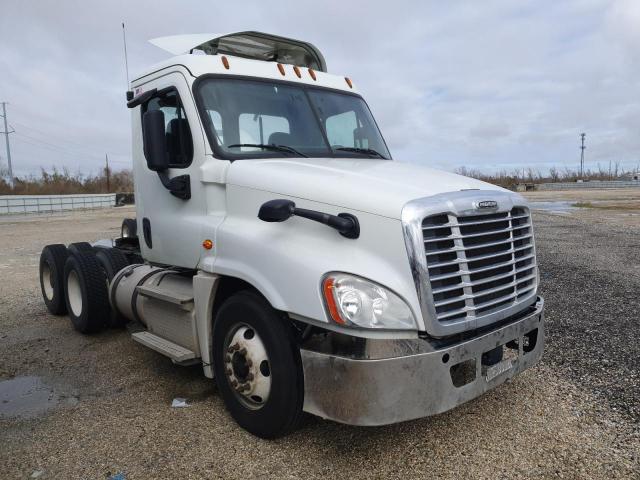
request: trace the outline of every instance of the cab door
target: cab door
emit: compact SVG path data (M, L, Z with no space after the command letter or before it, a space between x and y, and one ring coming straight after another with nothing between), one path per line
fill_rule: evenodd
M181 72L173 72L158 77L136 88L136 96L149 91L156 92L141 105L133 110L134 170L138 235L143 256L147 260L155 263L192 268L196 267L200 256L202 223L206 210L205 197L200 185L201 166L205 158L204 136L187 78ZM143 129L143 120L145 112L159 110L164 114L165 132L165 149L169 168L161 173L149 169L146 162ZM189 195L177 195L168 188L168 182L177 181L177 176L189 186Z

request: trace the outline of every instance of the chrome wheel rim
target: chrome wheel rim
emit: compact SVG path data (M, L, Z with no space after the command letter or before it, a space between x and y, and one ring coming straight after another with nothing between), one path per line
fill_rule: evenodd
M224 346L224 365L226 378L235 396L245 407L255 410L262 408L269 398L271 387L271 367L265 346L255 329L245 324L239 324L228 333Z

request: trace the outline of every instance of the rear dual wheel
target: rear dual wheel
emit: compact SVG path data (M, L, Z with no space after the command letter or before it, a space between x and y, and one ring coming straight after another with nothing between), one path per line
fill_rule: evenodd
M224 302L216 315L213 332L215 377L222 397L228 410L239 425L253 434L263 438L276 438L284 435L297 427L302 415L303 391L303 376L299 351L289 320L273 309L265 299L252 291L243 291L233 295Z
M64 291L64 268L66 260L69 254L65 245L59 244L52 244L44 247L41 253L39 265L39 273L41 290L45 304L50 313L57 315L63 315L67 313Z
M97 249L86 242L71 243L68 248L61 244L48 245L43 248L40 259L39 270L40 284L45 305L52 314L61 315L68 313L75 329L83 333L95 333L106 326L123 327L127 320L111 310L108 297L109 283L117 272L129 265L126 255L116 249Z
M110 248L106 249L98 249L95 254L96 258L101 266L105 274L107 295L108 295L110 283L118 272L129 265L129 261L124 253L116 249ZM120 328L125 326L128 320L118 313L115 309L111 309L109 317L109 326L115 328Z
M125 218L122 223L121 228L121 238L137 238L137 223L135 219Z
M93 246L90 243L86 242L75 242L70 244L69 244L68 248L69 252L73 254L81 252L94 252L95 250Z
M108 298L107 277L102 267L93 252L83 251L78 251L69 255L65 263L64 272L65 300L68 313L74 327L78 331L82 333L96 333L109 324L111 310Z

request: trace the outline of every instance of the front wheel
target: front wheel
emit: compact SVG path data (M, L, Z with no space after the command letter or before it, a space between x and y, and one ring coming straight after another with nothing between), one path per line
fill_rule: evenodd
M233 295L224 302L216 315L213 332L215 376L219 390L227 408L238 424L251 433L262 438L274 438L285 435L297 426L301 417L304 391L300 355L290 322L270 306L267 301L256 293L245 291Z

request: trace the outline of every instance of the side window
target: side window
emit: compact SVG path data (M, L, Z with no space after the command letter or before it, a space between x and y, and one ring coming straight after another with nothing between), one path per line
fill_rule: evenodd
M248 113L244 113L239 115L239 131L240 143L245 144L274 144L289 143L282 141L283 135L277 134L290 134L290 129L289 122L286 117ZM242 147L240 151L248 151L253 150L253 147Z
M361 130L355 111L347 111L342 113L331 116L326 119L325 124L326 131L329 142L332 147L345 147L368 148L368 139L361 134Z
M162 92L148 101L143 109L143 116L147 111L160 110L164 113L166 144L169 166L173 168L183 168L187 167L191 164L193 155L193 144L192 137L187 119L178 93L175 89L173 89Z

